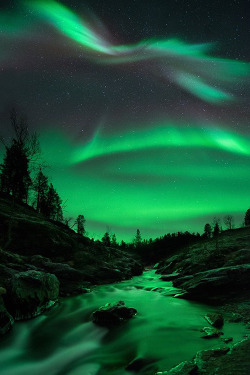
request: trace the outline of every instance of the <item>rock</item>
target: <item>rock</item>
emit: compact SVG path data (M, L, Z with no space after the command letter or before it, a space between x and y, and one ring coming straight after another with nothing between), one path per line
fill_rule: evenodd
M227 344L228 343L233 341L233 338L231 337L227 338L221 338L222 341Z
M5 304L7 309L14 318L15 320L28 319L37 316L45 310L53 305L57 300L59 292L59 282L55 275L38 271L28 271L22 272L13 275L8 284L7 290L7 294L4 298Z
M196 364L199 369L199 370L205 368L207 364L207 362L211 360L215 360L217 358L224 357L229 352L229 348L227 347L224 347L220 348L205 350L197 352L197 353L194 359L194 363Z
M30 259L31 264L32 264L39 267L40 266L42 266L47 263L51 262L51 260L49 258L41 256L42 255L33 255Z
M47 272L54 274L58 279L60 283L60 296L64 296L75 295L84 293L86 289L89 285L89 275L79 270L77 270L64 263L44 262L42 269Z
M96 311L92 314L92 319L94 323L102 326L108 326L106 327L114 326L118 325L132 318L137 312L137 310L133 308L130 308L126 307L123 301L119 301L119 302L112 304L106 304L105 306L101 307Z
M208 323L212 325L213 327L217 328L221 328L223 326L224 322L223 316L221 314L215 313L207 313L204 318L208 321Z
M198 368L197 365L190 361L186 361L181 363L180 364L168 371L161 372L157 372L156 375L196 375L199 373L197 372Z
M144 358L138 358L129 363L130 364L126 367L126 371L138 372L142 370L142 369L151 365L154 361L155 360Z
M195 362L199 369L199 375L212 375L216 374L221 375L249 375L250 363L250 359L249 355L250 349L250 340L244 340L233 346L230 352L228 347L220 349L214 350L209 350L197 353L195 358Z
M6 334L11 328L14 323L14 321L13 317L9 314L4 305L4 303L2 297L0 297L0 336Z
M237 313L232 313L229 319L227 320L232 323L237 323L243 321L243 316L241 314Z
M160 279L163 281L172 281L178 278L179 276L180 278L180 273L174 273L167 275L163 275Z
M6 294L6 289L2 287L0 287L0 296Z
M224 334L222 333L224 332L221 332L216 329L212 327L204 327L201 331L205 333L200 337L206 339L216 338Z
M175 287L184 289L186 292L185 298L189 299L204 300L215 300L218 302L222 302L222 298L228 296L229 294L236 295L240 292L247 292L250 281L250 264L231 267L225 267L214 269L207 271L194 274L192 278L188 279L183 278L179 278L173 281L173 284Z

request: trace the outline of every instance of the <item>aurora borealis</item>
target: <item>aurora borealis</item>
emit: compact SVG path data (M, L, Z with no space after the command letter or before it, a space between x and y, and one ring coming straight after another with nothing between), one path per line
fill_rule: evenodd
M15 106L28 115L30 127L39 131L44 160L49 166L47 172L63 199L67 200L66 217L75 217L80 213L85 214L88 234L96 238L101 237L108 227L120 239L131 240L138 227L146 239L176 231L203 231L204 224L215 216L234 215L237 226L241 224L244 213L250 206L250 116L249 105L250 83L249 26L246 17L250 1L221 1L221 11L216 0L209 3L177 0L163 1L114 1L110 0L76 1L31 1L8 2L0 7L1 132L7 140L10 135L8 120L9 107Z

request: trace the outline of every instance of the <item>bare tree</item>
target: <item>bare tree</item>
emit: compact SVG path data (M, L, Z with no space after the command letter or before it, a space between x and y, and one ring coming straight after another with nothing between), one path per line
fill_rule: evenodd
M233 216L231 215L226 215L224 218L224 223L226 226L226 228L231 230L233 227L233 221L234 223Z

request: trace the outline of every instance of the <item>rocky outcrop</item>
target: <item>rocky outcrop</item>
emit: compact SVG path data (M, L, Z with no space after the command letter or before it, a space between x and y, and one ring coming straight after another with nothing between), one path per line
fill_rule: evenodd
M137 310L133 308L130 308L126 307L124 302L123 301L119 301L119 302L112 304L106 304L105 306L101 307L96 311L93 313L92 318L93 322L98 325L110 327L119 325L127 321L133 317L137 312Z
M38 271L32 271L21 272L13 275L7 284L7 292L4 298L5 305L8 311L13 317L16 320L33 318L38 315L51 306L57 301L59 293L59 282L55 275Z
M184 289L186 293L182 297L187 298L201 300L219 300L223 301L223 296L234 295L240 292L248 291L248 287L250 280L250 263L249 264L231 267L224 267L194 274L193 277L189 278L181 277L173 281L173 285L178 288Z
M198 352L194 358L191 362L184 362L179 365L168 371L160 372L156 373L156 375L216 375L214 374L223 375L249 375L250 363L250 359L249 355L250 349L250 340L246 339L237 344L233 346L231 350L227 347L222 347L222 348L206 350Z

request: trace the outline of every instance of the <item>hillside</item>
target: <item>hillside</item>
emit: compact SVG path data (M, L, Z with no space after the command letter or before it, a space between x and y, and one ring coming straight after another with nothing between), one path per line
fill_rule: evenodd
M174 286L183 290L179 297L189 299L197 300L222 306L226 310L239 313L238 318L247 321L250 310L250 292L249 288L250 278L250 227L246 227L222 232L216 239L209 239L184 249L177 254L161 261L157 268L157 273L163 274L162 279L167 281L172 280Z
M95 285L123 280L142 273L143 266L126 252L111 248L104 247L101 243L79 235L63 224L49 220L37 214L30 206L15 204L8 198L1 196L0 201L0 324L0 332L5 333L13 323L14 319L26 319L37 315L55 303L60 296L68 296L86 292Z

